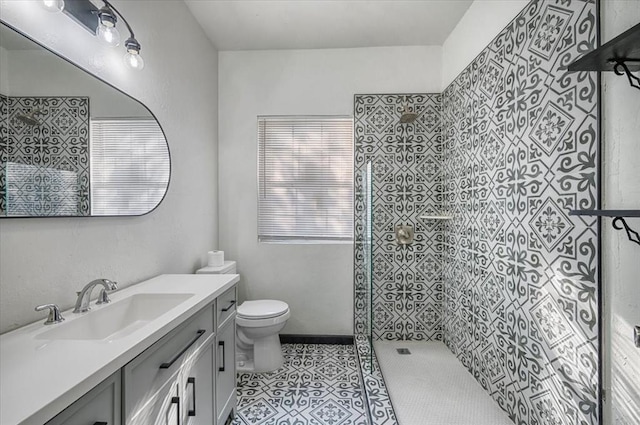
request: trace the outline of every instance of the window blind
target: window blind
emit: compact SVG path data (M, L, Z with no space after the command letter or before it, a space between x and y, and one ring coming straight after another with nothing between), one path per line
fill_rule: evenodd
M260 241L347 241L353 239L353 120L349 117L275 116L259 116L258 121L258 176L259 190L258 213L258 236Z
M91 215L130 215L143 214L153 209L162 200L169 181L170 168L168 151L163 133L156 121L152 119L91 119L90 165L91 173Z

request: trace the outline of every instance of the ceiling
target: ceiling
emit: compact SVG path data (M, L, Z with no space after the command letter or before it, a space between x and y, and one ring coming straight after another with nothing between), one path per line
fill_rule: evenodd
M474 0L184 0L188 7L218 50L318 49L387 46L442 45Z

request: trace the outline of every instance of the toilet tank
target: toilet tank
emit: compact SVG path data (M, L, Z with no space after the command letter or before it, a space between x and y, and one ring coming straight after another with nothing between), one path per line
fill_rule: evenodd
M195 273L198 274L236 274L237 272L236 265L236 261L228 261L224 260L224 265L220 266L209 266L198 269Z

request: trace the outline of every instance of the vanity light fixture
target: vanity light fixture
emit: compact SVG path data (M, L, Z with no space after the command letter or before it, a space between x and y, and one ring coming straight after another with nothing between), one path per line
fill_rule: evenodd
M96 7L91 0L43 0L43 5L47 10L56 11L62 11L99 38L113 46L119 46L121 37L117 25L118 21L122 21L129 32L129 36L124 43L127 52L125 54L123 58L125 65L133 69L142 70L144 66L144 62L140 54L141 47L135 36L131 27L122 14L107 0L100 0L104 5L100 8Z
M65 6L64 0L43 0L42 4L45 9L51 12L61 12L64 8L64 4Z

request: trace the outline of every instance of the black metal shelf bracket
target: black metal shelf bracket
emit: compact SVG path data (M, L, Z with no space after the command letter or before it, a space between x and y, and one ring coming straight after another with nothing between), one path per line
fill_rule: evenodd
M587 53L567 66L567 71L591 71L604 72L612 71L619 76L626 76L630 85L635 88L640 90L640 78L637 73L640 72L640 23L639 23L601 46Z
M614 73L619 76L626 75L629 82L630 86L636 88L640 90L640 77L633 75L626 63L627 62L640 62L640 60L635 60L620 58L622 59L613 59L609 62L613 64L613 69Z
M613 218L612 225L616 230L620 230L624 229L630 241L640 245L640 233L630 228L625 219L626 218L640 218L640 210L571 210L568 215L577 216L611 217Z
M612 222L612 226L617 230L621 230L624 229L626 233L629 240L636 243L640 246L640 234L629 227L624 218L625 217L615 217Z

